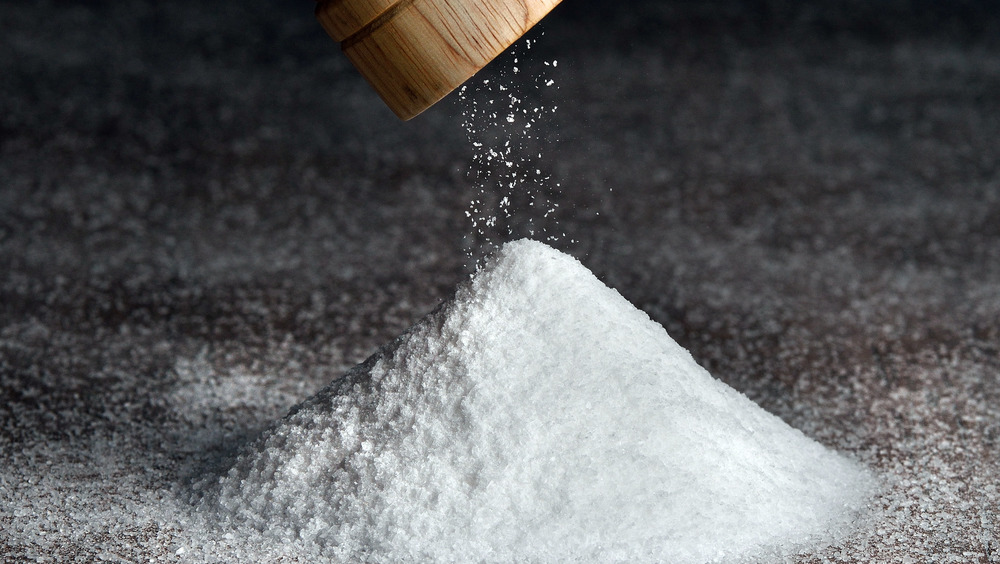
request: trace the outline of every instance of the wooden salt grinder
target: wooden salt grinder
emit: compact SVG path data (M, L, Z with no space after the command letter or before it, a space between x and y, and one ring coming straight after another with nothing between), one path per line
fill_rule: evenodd
M464 82L512 44L547 14L561 0L317 0L316 16L330 36L341 43L343 51L396 115L406 121L435 103Z

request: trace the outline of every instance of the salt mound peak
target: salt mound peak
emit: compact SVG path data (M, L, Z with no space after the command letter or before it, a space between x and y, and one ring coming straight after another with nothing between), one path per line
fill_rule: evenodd
M509 242L450 300L380 351L295 409L249 448L203 502L226 523L255 528L278 540L309 544L329 558L369 561L513 561L674 562L734 561L799 550L832 539L864 504L873 482L862 467L814 442L709 375L660 327L572 258L536 241Z

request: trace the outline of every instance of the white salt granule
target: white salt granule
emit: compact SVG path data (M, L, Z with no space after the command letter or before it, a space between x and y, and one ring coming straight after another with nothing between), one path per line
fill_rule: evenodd
M450 300L362 364L295 409L248 449L203 501L203 508L226 524L251 527L276 540L312 546L323 556L351 561L552 562L685 562L734 561L785 554L829 541L846 528L871 491L873 482L865 469L814 442L709 375L655 322L597 279L576 260L536 241L509 242Z
M472 199L467 216L471 221L473 230L467 252L470 262L478 265L484 256L497 249L502 242L521 237L556 241L560 238L554 215L550 218L561 187L552 181L553 175L549 174L528 178L527 172L534 168L543 168L541 148L550 149L557 138L548 122L553 116L556 107L548 105L543 89L554 85L555 81L547 76L551 69L536 69L526 77L519 76L519 46L510 53L510 66L501 66L497 80L472 83L459 89L459 98L463 104L463 126L473 149L473 156L469 174L478 194ZM502 196L514 197L519 202L516 215L497 208L496 202ZM530 51L531 41L525 40L524 44ZM545 62L546 67L554 67L551 63Z

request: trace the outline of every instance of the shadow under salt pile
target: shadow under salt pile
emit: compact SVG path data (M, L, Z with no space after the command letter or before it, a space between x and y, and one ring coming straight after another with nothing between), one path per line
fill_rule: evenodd
M225 523L256 528L279 542L309 543L325 556L368 561L661 561L678 563L753 558L803 549L835 538L864 505L874 483L865 469L816 443L712 377L655 322L601 282L576 260L536 241L509 242L456 296L379 352L291 412L247 450L202 503Z

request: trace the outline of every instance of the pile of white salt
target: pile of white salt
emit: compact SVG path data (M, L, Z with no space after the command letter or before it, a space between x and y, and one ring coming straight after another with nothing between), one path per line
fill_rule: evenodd
M570 257L540 243L524 240L506 244L454 297L378 353L296 408L246 451L203 503L226 524L253 527L280 541L312 545L319 553L336 559L370 561L697 562L754 559L805 550L836 538L864 506L873 484L870 474L857 464L817 444L711 376L658 325Z

